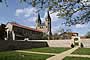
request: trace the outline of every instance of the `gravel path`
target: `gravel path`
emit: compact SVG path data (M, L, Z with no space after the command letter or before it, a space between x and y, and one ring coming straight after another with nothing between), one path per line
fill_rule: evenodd
M50 55L58 55L55 53L48 53L38 52L28 51L20 50L16 50L16 52L18 52L29 53L41 54Z
M71 54L67 56L76 57L85 57L90 58L90 55L79 55L75 54Z

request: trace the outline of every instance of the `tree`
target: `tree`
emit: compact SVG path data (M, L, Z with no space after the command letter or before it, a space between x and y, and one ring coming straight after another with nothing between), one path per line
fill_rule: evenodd
M66 22L62 23L65 24L67 26L69 26L79 24L84 24L89 21L90 21L90 7L84 3L87 3L80 0L22 0L22 1L30 4L34 7L42 9L48 8L48 9L53 12L50 13L54 13L57 12L57 15L58 17L66 19ZM76 18L71 17L76 13L79 13L77 12L82 12L84 13L78 16L76 16Z
M86 37L89 38L90 38L90 30L88 33L87 31Z
M1 0L0 0L1 3L3 1Z
M4 39L6 36L6 30L5 32L6 28L5 29L6 25L5 24L1 24L0 27L0 40L4 40Z
M55 13L56 12L58 17L61 18L67 19L65 20L67 21L62 24L66 24L64 25L69 26L79 24L84 24L88 22L89 20L90 22L90 7L86 4L87 3L82 0L19 0L21 3L24 2L33 6L34 7L38 8L38 12L39 11L42 9L48 8L48 9L51 13ZM79 12L83 12L83 14L80 14L78 17L77 15L74 19L73 16L75 14ZM9 1L7 0L3 0L6 2L6 6L7 4L7 2L5 1ZM2 0L0 0L2 2L4 1Z

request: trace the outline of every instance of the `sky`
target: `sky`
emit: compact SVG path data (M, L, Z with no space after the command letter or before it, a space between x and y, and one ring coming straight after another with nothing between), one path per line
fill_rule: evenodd
M24 25L30 27L35 28L35 21L37 17L36 9L37 11L37 9L25 3L19 3L19 1L17 0L9 0L7 1L8 3L7 2L8 6L7 8L4 2L2 3L0 3L0 24L3 23L7 24L5 23L9 22L16 22L22 25ZM51 19L52 23L52 32L54 33L63 28L66 29L67 29L69 28L61 24L66 20L57 17L56 14L57 13L52 13L54 14L50 14L52 21ZM89 28L90 24L90 21L89 23L83 24L84 25L79 24L69 27L72 31L72 32L76 32L79 33L80 37L81 36L85 35L89 30L90 32L90 26ZM47 10L41 10L40 15L43 23L45 20L45 18L47 14Z

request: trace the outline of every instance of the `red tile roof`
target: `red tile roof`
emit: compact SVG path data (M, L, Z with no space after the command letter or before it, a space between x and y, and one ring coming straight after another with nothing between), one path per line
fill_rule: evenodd
M42 31L34 29L35 28L32 28L25 26L19 24L15 22L7 22L13 25L14 26L15 26L26 29L38 32L42 32Z

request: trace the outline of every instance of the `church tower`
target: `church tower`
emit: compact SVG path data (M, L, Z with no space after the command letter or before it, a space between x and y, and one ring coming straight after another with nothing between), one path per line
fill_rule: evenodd
M47 15L45 19L46 20L45 23L46 27L48 31L48 39L50 40L52 35L51 28L51 18L49 12L48 10Z
M36 20L36 29L40 29L41 23L40 14L38 12L38 16Z
M36 29L38 30L42 30L40 31L44 32L48 34L48 39L50 40L52 35L51 28L51 18L48 10L47 15L45 19L45 22L43 24L41 21L39 13L38 12L38 16L36 20Z

